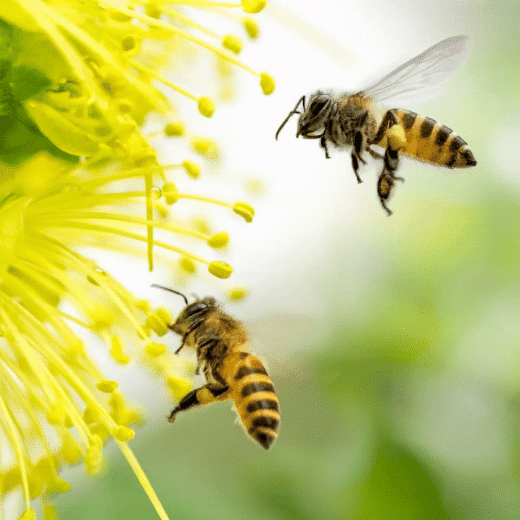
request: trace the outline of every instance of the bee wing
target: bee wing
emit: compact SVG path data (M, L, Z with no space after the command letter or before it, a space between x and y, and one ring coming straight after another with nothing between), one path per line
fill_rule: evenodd
M461 35L443 40L397 68L363 91L378 102L392 100L408 100L412 98L424 101L437 96L445 85L465 61L470 49L470 40L467 36Z
M275 364L278 358L282 364L288 361L296 352L301 352L311 348L319 338L325 335L327 323L321 322L312 316L301 314L293 314L275 313L265 317L245 321L252 340L252 348L258 354L264 354L269 356L270 365Z

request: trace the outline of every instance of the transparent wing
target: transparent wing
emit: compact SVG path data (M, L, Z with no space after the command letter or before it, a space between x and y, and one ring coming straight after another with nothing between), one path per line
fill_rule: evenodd
M416 99L422 101L430 99L438 95L446 84L465 61L470 49L470 39L466 36L460 35L443 40L397 68L363 91L376 101L401 100Z

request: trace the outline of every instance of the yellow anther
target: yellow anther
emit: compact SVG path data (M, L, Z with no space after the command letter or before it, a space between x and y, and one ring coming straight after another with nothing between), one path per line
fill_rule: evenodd
M52 405L46 412L47 421L51 424L63 424L65 420L66 414L65 408L63 404L59 402Z
M192 220L192 224L196 230L200 231L202 233L206 234L210 234L211 232L211 227L209 221L205 218L201 217L197 217Z
M387 133L387 140L390 147L394 150L398 150L402 148L406 145L407 141L405 132L402 126L396 124L391 127Z
M231 300L238 301L239 301L245 298L249 293L248 289L244 287L235 287L237 288L230 289L228 292L228 296Z
M257 13L263 10L266 4L267 0L241 0L241 4L244 11L248 13Z
M265 95L269 95L270 94L274 91L275 87L275 82L271 75L268 75L270 74L264 72L260 74L260 83L262 90Z
M227 245L229 241L229 237L228 233L224 232L219 232L211 236L207 241L207 242L210 247L217 248L224 248L222 247L228 246Z
M243 45L243 42L237 37L233 35L227 35L223 37L222 42L223 47L227 49L236 54L239 54L242 49Z
M162 192L164 196L165 202L169 205L173 204L178 201L179 197L179 193L176 187L173 183L168 182L164 184L162 188Z
M243 20L243 24L246 31L248 35L251 39L256 39L259 35L259 29L258 25L253 19L249 18L244 18Z
M261 193L265 190L265 186L264 182L260 179L251 177L251 178L247 179L245 183L245 188L251 193L256 195Z
M49 457L42 457L35 465L33 469L33 473L38 474L42 479L48 480L54 476L54 471L52 461Z
M168 137L176 137L183 136L185 131L184 125L180 122L175 122L177 123L170 123L166 125L165 126L163 130L164 134Z
M163 307L158 307L155 312L158 318L159 317L164 323L168 324L172 323L172 318L170 313L167 309Z
M155 342L151 342L147 344L145 348L145 352L151 357L157 357L165 353L167 349L165 345L160 343Z
M99 436L95 434L89 436L89 446L92 447L96 447L98 451L101 451L103 447L103 442Z
M134 110L134 104L128 99L124 98L122 99L118 99L117 102L118 107L120 112L124 114L128 114Z
M254 213L254 208L248 204L243 202L237 202L233 207L233 211L237 214L243 217L247 222L251 222L253 218L255 211Z
M167 379L167 385L171 390L176 400L179 400L187 394L191 390L192 384L190 380L176 376L171 375Z
M19 520L36 520L36 514L34 510L35 509L30 508L32 509L27 509L19 518Z
M65 461L70 464L74 464L78 462L81 457L82 453L78 442L74 436L68 431L63 433L62 440L61 453Z
M161 317L158 313L154 313L148 315L146 319L145 324L159 336L163 336L169 331L167 325L172 322L166 322L163 317Z
M45 504L44 509L44 520L58 520L58 516L57 511L55 506L51 504Z
M127 364L130 360L129 356L125 355L123 351L123 346L121 340L116 336L111 337L111 345L110 354L115 361L121 364Z
M93 425L92 425L90 429L91 434L94 435L99 438L102 442L103 443L107 440L110 435L110 432L106 425L102 423L98 423Z
M187 257L182 257L179 262L179 267L186 272L192 274L196 272L196 266L195 262L191 259Z
M199 112L203 115L208 118L212 116L215 110L215 105L212 99L204 96L198 99L198 106Z
M184 160L182 164L183 167L189 176L195 179L197 179L200 175L200 167L195 163L191 161L187 160Z
M133 49L134 49L137 44L137 41L135 37L131 35L128 35L121 40L121 46L124 51L129 51Z
M129 22L131 19L131 17L125 14L118 11L114 11L110 10L109 13L110 18L111 18L116 21L121 22Z
M214 140L207 138L200 137L196 137L191 140L191 146L194 151L199 154L209 159L217 159L219 155L218 145Z
M29 494L31 499L35 499L42 494L44 485L44 480L43 475L36 470L32 469L28 471L28 475Z
M50 481L47 485L47 491L50 493L64 493L70 490L71 484L65 480L55 475Z
M97 474L101 471L103 462L102 456L101 449L97 444L90 444L84 459L85 465L88 473L92 475ZM101 444L101 439L97 435L95 436L99 441Z
M112 431L112 435L117 439L122 442L126 442L130 440L135 436L135 432L132 429L125 426L118 426Z
M83 419L87 425L97 422L100 418L100 413L99 409L96 408L89 405L84 409L83 414Z
M224 262L220 261L212 261L208 267L208 271L215 276L219 278L225 279L229 277L233 272L233 268L228 264Z
M101 391L107 393L111 393L117 389L118 385L117 381L103 380L96 384L96 387Z
M135 304L136 308L144 313L148 313L149 312L151 308L150 304L147 300L141 299L143 300L139 300L135 301Z

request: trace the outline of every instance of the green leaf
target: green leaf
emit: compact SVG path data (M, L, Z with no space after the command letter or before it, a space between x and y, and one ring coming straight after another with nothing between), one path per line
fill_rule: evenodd
M13 29L11 25L0 19L0 58L6 58L12 54L12 38Z
M41 92L49 86L53 81L39 69L23 64L21 64L12 68L8 76L9 86L14 97L20 101L23 101Z
M371 470L359 489L359 508L355 519L363 520L447 520L448 516L441 500L441 489L433 472L408 449L382 436L375 454L375 458Z
M11 65L11 60L8 58L1 58L0 56L0 81L4 80L4 79L7 75L10 69Z

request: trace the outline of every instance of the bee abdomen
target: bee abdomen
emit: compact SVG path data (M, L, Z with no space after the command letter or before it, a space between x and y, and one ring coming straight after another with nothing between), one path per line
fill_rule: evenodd
M235 406L245 429L250 436L267 450L277 437L280 423L279 403L272 383L262 362L255 356L250 354L238 362L233 376L236 383L234 394Z
M430 118L402 109L395 109L395 114L405 131L406 139L406 144L400 152L423 161L451 168L462 168L477 165L475 158L466 141L450 128Z

